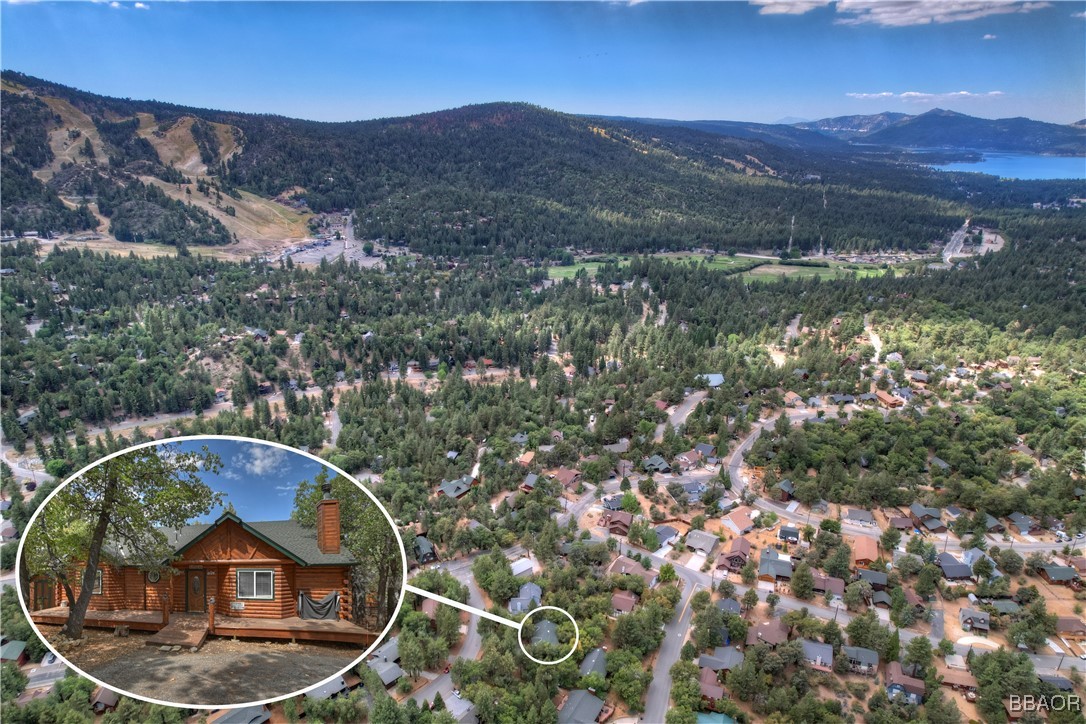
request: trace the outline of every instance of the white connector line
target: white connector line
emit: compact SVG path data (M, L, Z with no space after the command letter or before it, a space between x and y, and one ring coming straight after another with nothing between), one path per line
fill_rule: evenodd
M522 627L522 622L518 621L514 621L478 608L471 606L407 584L404 590L431 599L443 604L483 617L487 619L510 627L519 631Z

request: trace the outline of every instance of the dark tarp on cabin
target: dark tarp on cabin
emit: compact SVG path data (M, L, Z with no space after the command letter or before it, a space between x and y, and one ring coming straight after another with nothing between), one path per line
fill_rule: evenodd
M333 591L319 601L315 600L304 592L299 592L298 609L298 616L303 619L337 619L339 608L339 591Z

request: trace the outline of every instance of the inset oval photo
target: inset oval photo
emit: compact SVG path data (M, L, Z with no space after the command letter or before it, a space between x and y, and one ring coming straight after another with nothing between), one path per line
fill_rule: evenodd
M90 465L57 488L30 520L19 548L20 598L33 624L49 647L79 672L107 687L140 699L187 708L217 708L267 702L292 696L343 673L358 663L389 630L402 602L407 565L403 545L390 517L372 494L344 473L315 457L278 444L239 438L204 436L162 441L130 448Z

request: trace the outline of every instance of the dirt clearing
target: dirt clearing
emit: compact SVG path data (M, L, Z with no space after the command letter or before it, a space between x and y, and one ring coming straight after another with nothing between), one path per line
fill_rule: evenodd
M210 638L195 654L186 648L176 652L165 652L144 643L150 634L143 632L133 632L127 637L115 637L111 631L87 629L84 633L84 644L63 650L63 655L83 671L112 686L143 696L182 704L231 705L280 696L314 685L346 668L364 651L361 647L342 644L271 642ZM42 632L53 641L60 628L56 626L41 626Z

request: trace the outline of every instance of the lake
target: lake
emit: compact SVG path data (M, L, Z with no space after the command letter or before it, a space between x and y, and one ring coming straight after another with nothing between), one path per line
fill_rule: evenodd
M1041 179L1086 179L1086 157L1047 156L1023 154L985 153L983 160L974 163L960 162L930 166L936 170L983 173L1005 178L1028 180Z

